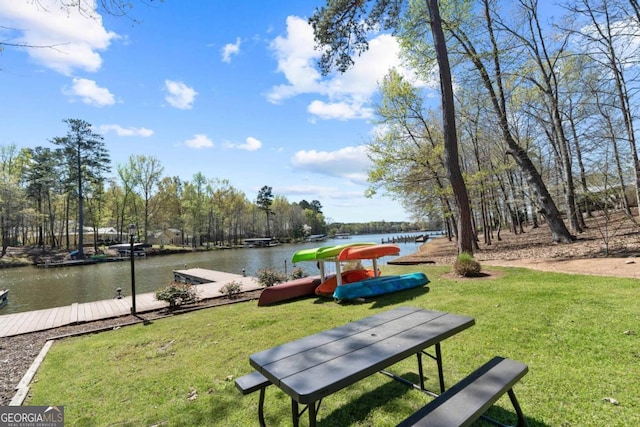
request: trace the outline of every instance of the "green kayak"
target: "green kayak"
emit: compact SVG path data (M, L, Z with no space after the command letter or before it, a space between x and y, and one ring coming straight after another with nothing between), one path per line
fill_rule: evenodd
M319 251L325 248L330 248L330 246L325 246L321 247L304 249L298 251L293 254L292 261L294 264L298 262L305 261L315 261L317 260L316 256Z
M375 243L365 242L353 242L355 243L350 243L332 246L325 246L314 248L303 249L295 252L292 258L292 263L295 263L303 261L309 261L330 260L338 256L342 250L348 247L375 245Z

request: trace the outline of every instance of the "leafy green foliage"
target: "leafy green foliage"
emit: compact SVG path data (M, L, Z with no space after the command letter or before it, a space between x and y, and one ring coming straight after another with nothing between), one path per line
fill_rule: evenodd
M160 301L164 301L169 303L169 308L174 309L187 304L192 304L198 301L197 292L195 286L191 284L173 282L169 285L156 291L155 298Z
M219 291L221 293L228 297L226 298L232 299L236 297L241 292L242 288L242 284L233 280L222 287Z
M260 210L264 210L266 217L266 223L267 237L270 237L270 218L269 218L272 213L271 207L274 201L274 197L271 186L264 185L260 190L257 195L256 204Z
M454 272L459 275L463 277L475 277L479 275L481 271L481 266L479 262L470 254L466 252L462 252L456 259L453 266Z
M63 178L64 183L70 188L74 188L77 198L78 228L82 230L84 226L84 207L83 203L85 198L84 192L89 190L90 186L101 182L110 170L110 157L102 135L93 132L91 123L78 119L68 119L63 121L70 127L65 137L55 137L51 142L60 147L56 152L66 165L67 173ZM79 233L77 249L79 254L79 258L83 258L83 233Z
M297 267L291 272L290 277L293 281L294 280L309 276L308 275L308 274L304 269L300 267Z
M287 276L284 273L271 268L266 268L258 270L257 275L258 283L266 287L272 286L278 283L281 283L287 280Z
M386 0L364 1L336 0L338 1L327 2L327 6L317 8L309 21L314 31L314 38L317 45L323 53L318 65L325 76L335 68L341 72L347 71L354 63L352 56L358 56L369 48L368 38L372 31L387 30L395 28L402 9L403 2L391 2Z

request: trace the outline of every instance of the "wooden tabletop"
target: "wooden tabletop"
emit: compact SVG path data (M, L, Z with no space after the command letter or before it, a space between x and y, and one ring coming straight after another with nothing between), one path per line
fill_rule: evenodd
M254 354L250 356L250 364L298 403L307 404L315 402L339 390L440 342L475 324L471 317L410 307L400 307L371 316Z

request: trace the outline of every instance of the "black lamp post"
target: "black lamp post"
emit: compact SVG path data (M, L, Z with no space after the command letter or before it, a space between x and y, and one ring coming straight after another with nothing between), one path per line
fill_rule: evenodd
M131 313L136 316L136 302L135 279L134 251L134 241L136 233L137 228L135 224L130 224L128 227L130 238L130 253L131 275L131 288L132 302Z

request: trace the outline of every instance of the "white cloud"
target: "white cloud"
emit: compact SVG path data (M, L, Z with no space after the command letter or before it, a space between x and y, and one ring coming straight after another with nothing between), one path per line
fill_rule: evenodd
M253 137L247 137L244 144L234 144L230 143L226 145L230 148L234 148L249 151L255 151L259 150L262 146L262 145L261 141Z
M126 127L126 128L116 124L110 124L108 125L101 125L99 129L101 133L115 132L119 136L134 136L149 137L153 135L154 131L146 128Z
M314 49L314 38L312 28L304 19L290 15L287 19L287 37L278 36L274 39L269 47L274 51L278 64L278 71L283 73L289 84L274 87L268 95L269 101L275 103L302 93L312 93L325 91L320 81L322 77L315 65L321 53Z
M317 63L321 53L314 48L313 30L307 21L291 15L287 19L287 35L275 37L270 45L278 62L277 70L283 74L288 83L272 87L266 98L273 103L280 103L289 98L304 94L324 97L310 102L308 109L310 114L321 119L334 119L345 120L370 118L374 112L369 105L372 97L378 91L378 84L391 68L396 68L401 74L412 75L401 64L399 57L400 48L396 39L390 34L381 34L369 40L369 49L355 59L355 65L345 73L336 73L323 77L318 70Z
M310 102L307 110L313 115L325 120L332 119L344 120L357 119L365 119L373 117L373 109L362 105L361 103L353 103L349 104L345 102L327 103L317 100Z
M355 198L362 199L365 193L361 190L347 190L334 186L297 185L292 185L290 186L278 186L274 188L275 192L289 196L298 196L309 197L317 199L327 199L338 200L342 199L351 200Z
M223 62L230 63L231 61L231 57L232 55L236 55L239 53L240 49L241 42L240 38L237 38L235 44L231 44L231 43L225 45L222 49L222 58Z
M611 23L609 30L613 38L613 47L616 51L616 55L622 63L624 68L637 66L638 49L640 48L640 26L634 18L618 19ZM581 31L584 36L578 39L574 39L573 47L582 51L587 52L591 55L608 55L608 52L602 50L599 33L600 30L592 24L581 27ZM558 33L555 38L564 38L564 34Z
M203 134L196 134L193 138L188 140L184 141L184 145L188 147L197 149L206 148L210 148L214 147L214 143L210 138Z
M381 123L373 126L370 131L370 135L374 138L381 138L390 131L391 128L388 123Z
M107 49L113 39L119 38L117 34L104 28L101 16L95 10L95 2L83 2L85 6L91 5L93 9L82 12L75 7L62 8L57 0L40 0L36 1L0 1L0 20L4 28L16 28L2 41L39 47L24 50L34 61L65 75L71 75L75 69L92 72L99 70L103 61L99 52Z
M369 41L369 49L357 58L354 58L355 63L351 69L344 73L335 74L332 79L327 82L329 89L329 93L333 95L347 94L358 100L368 100L378 89L378 85L391 68L395 68L399 73L405 75L409 73L402 67L401 60L399 59L400 47L395 37L388 34L381 34Z
M326 151L306 150L299 151L295 153L291 160L293 168L301 170L334 177L345 178L353 182L361 185L366 184L367 176L367 170L371 164L370 160L367 155L367 147L363 145L355 147L346 147L337 151L330 152Z
M63 88L63 93L68 96L73 98L75 97L79 97L83 103L99 107L112 105L116 102L114 96L107 88L99 87L95 81L81 78L73 78L71 88Z
M172 106L179 109L191 109L193 105L195 98L198 93L192 88L182 82L169 80L165 80L165 89L168 93L164 99Z

